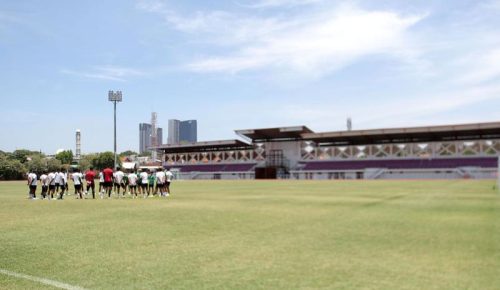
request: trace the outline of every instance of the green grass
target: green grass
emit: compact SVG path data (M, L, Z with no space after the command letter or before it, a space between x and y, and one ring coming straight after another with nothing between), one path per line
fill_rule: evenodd
M147 199L77 200L68 197L63 201L26 200L26 186L19 182L0 182L0 268L55 280L92 289L382 289L498 289L500 284L500 195L493 187L494 181L198 181L178 181L173 184L173 195L167 200L156 198ZM50 289L50 287L0 274L0 289Z

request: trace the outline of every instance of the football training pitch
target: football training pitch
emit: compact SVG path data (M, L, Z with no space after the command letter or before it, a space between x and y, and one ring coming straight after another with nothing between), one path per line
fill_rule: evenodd
M75 200L71 194L62 201L28 200L26 182L0 182L0 289L53 289L57 287L94 289L398 289L500 289L500 194L494 188L495 181L456 181L178 181L173 184L170 198Z

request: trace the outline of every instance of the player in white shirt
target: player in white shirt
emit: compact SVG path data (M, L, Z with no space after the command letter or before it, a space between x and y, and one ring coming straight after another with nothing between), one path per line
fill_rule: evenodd
M137 198L137 188L138 176L133 172L129 174L128 175L128 182L130 190L130 192L133 198Z
M116 172L114 173L115 191L117 194L119 198L120 196L120 189L123 184L123 181L124 173L122 172L120 167L118 167ZM125 194L125 189L123 194L124 196Z
M156 174L157 186L157 190L159 190L160 194L160 196L166 196L165 188L166 178L165 172L163 170L159 170Z
M165 172L166 179L165 188L166 192L166 196L169 196L170 194L170 185L172 180L174 176L170 169L166 169L168 170Z
M67 195L71 194L69 192L69 184L68 180L71 179L71 175L68 170L64 176L65 184L66 195Z
M53 174L55 174L55 191L56 193L59 192L60 186L62 182L62 178L59 171L57 171Z
M46 172L42 172L44 173L40 176L40 181L42 186L42 190L41 194L43 199L47 198L48 196L47 191L48 193L48 183L49 185L48 174L47 176Z
M104 190L103 185L104 187L104 176L102 171L99 171L99 190L98 190L101 197L102 200L103 198Z
M28 183L27 183L29 187L29 198L32 199L36 199L37 178L37 175L33 172L32 172L28 174Z
M59 181L61 183L59 183L61 190L60 194L59 195L59 199L63 199L63 196L66 190L66 183L67 179L66 178L66 174L62 171L58 173ZM57 184L57 181L56 182Z
M75 169L75 171L71 176L71 178L73 181L75 191L75 195L77 195L77 198L83 199L82 189L83 185L83 177L82 173L79 172L79 169Z
M51 171L48 175L49 189L49 194L50 198L54 198L53 197L55 190L55 186L56 174L52 172Z
M143 169L141 173L139 174L140 182L140 187L143 198L146 198L146 193L148 185L148 177L149 177L147 172L146 169Z

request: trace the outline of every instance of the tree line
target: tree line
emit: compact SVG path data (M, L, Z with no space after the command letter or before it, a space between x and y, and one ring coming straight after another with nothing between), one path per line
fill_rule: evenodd
M25 178L27 172L53 172L62 170L67 171L72 167L78 167L81 171L86 170L91 167L95 169L101 170L107 167L113 168L114 164L114 156L113 152L109 152L95 153L82 155L78 163L73 162L74 160L73 152L68 150L57 153L54 157L49 157L38 151L32 151L24 149L19 149L12 152L5 152L0 150L0 180L20 180ZM136 154L135 152L128 150L121 153L120 156L127 156Z

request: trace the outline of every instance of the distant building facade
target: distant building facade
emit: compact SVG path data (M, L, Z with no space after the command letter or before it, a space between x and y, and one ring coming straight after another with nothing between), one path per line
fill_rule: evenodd
M180 121L178 120L172 119L168 121L168 138L167 143L170 144L179 144L180 136L179 132L180 128Z
M147 149L152 146L151 141L152 129L152 125L147 123L140 123L139 126L139 153L144 153L151 150ZM158 145L164 144L163 143L163 129L161 128L157 128L157 139Z
M163 129L161 128L157 128L157 135L158 145L163 144Z
M197 121L195 120L187 120L185 121L181 121L180 124L179 137L180 135L179 142L182 143L193 143L197 142Z
M192 120L180 121L175 119L171 119L168 123L168 144L176 144L193 143L197 142L197 120Z

